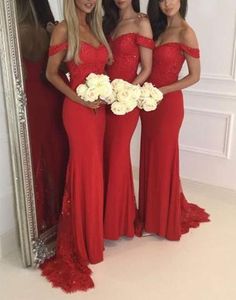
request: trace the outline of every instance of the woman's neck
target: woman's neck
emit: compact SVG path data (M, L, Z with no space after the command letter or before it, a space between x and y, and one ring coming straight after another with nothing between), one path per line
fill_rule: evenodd
M129 6L126 8L119 11L119 16L121 22L123 20L135 18L137 14L134 10L131 4L130 6Z
M77 12L77 13L79 20L79 24L84 27L88 26L87 25L87 19L86 21L87 14L84 12L78 9Z
M183 20L183 19L178 12L177 14L171 17L167 17L167 28L174 27L178 27L182 24Z

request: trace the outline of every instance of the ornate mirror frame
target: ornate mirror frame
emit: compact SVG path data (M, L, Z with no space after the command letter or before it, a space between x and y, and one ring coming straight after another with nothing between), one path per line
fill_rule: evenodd
M56 228L51 228L39 236L38 232L36 216L34 188L31 159L26 106L27 102L24 87L18 34L15 0L1 0L0 4L0 59L2 72L5 103L8 124L8 128L11 156L14 187L19 235L22 258L24 266L39 266L47 258L51 257L54 253L54 244Z

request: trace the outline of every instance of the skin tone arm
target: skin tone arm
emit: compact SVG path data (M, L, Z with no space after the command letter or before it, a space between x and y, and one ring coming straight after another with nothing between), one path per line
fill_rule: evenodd
M159 89L165 94L176 91L181 90L190 86L199 81L200 77L200 60L189 55L185 53L183 53L186 59L188 70L188 75L174 83L170 85L161 87ZM184 29L180 36L180 42L193 48L198 48L198 44L196 36L194 32L191 28L186 28L188 29Z
M54 55L50 56L49 57L46 72L46 76L48 80L49 81L61 92L67 97L73 101L75 102L94 109L99 108L100 104L100 100L93 102L86 102L81 99L76 93L76 92L69 87L60 76L59 74L59 70L60 66L64 59L65 58L66 50L63 50ZM67 27L64 21L56 26L52 34L51 41L51 45L57 45L62 43L66 41L67 39Z
M141 70L137 77L134 79L133 84L138 84L142 85L147 79L149 76L151 72L152 66L152 49L140 46L139 49L140 53L141 69ZM151 27L149 21L146 17L142 17L139 21L139 29L138 31L140 35L152 39L152 32Z

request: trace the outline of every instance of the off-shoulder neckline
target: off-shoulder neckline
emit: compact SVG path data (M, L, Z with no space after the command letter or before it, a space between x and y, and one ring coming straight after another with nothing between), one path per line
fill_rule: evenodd
M199 48L194 48L187 45L183 43L179 42L165 42L167 43L160 44L156 45L158 44L155 44L155 48L157 48L157 49L164 46L169 45L181 45L187 47L191 49L194 49L199 50Z
M123 37L131 35L131 36L133 35L149 39L152 39L150 38L149 38L139 34L140 33L134 32L131 32L127 33L121 34L114 38L111 36L110 35L110 40L113 42L118 40Z
M102 43L98 43L100 44L98 46L94 46L94 45L83 40L80 40L80 44L88 45L93 48L98 49L104 46ZM50 45L50 47L57 47L67 45L69 44L65 41L66 42L59 43L61 44Z
M100 42L98 46L94 46L94 45L83 40L80 41L81 44L85 44L91 46L93 48L98 49L104 46L105 45L101 43Z
M110 40L113 41L115 41L120 38L126 36L131 35L135 35L138 33L134 32L131 32L127 33L121 34L116 37L114 37L110 36Z

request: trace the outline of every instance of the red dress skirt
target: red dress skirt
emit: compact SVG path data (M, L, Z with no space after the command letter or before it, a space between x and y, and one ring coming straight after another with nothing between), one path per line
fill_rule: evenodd
M138 121L139 115L139 109L137 108L127 114L120 116L114 115L109 107L107 107L106 116L105 147L104 151L105 175L105 204L104 227L104 238L112 240L116 240L123 236L134 237L134 225L136 214L136 206L133 183L133 179L130 152L130 142ZM140 60L139 47L153 48L154 44L152 40L134 33L129 33L120 36L114 39L110 39L110 44L114 58L114 63L108 67L107 72L111 80L116 79L121 79L132 82L137 75L137 70Z
M199 226L199 222L205 222L209 221L207 213L201 208L194 204L188 203L183 193L179 175L179 153L178 140L180 128L184 117L183 97L181 91L166 94L161 102L155 111L149 112L141 111L141 118L142 125L141 140L140 177L139 198L139 224L136 229L138 236L142 234L143 228L146 232L155 233L170 240L179 240L182 234L188 232L190 228ZM173 42L164 44L156 47L154 51L152 74L150 76L149 81L158 87L169 85L177 81L180 70L185 59L185 55L190 55L198 60L199 56L199 50L188 47L182 44Z
M104 198L103 189L104 185L103 180L103 145L105 125L105 107L98 108L96 113L91 109L65 98L63 110L63 120L69 142L69 158L62 210L58 228L56 255L53 259L45 263L42 267L43 273L54 286L60 287L67 292L72 292L78 290L86 290L94 285L90 276L91 270L86 266L90 263L94 264L103 261L103 204ZM83 62L78 65L71 61L66 64L70 74L70 87L75 90L78 85L84 82L85 78L91 73L100 74L104 72L104 67L107 61L108 57L107 49L101 44L98 48L81 41L80 52L80 60ZM60 45L51 47L50 51L50 55L54 55L59 51L65 51L68 45L65 43Z
M26 73L25 87L27 99L27 111L29 131L31 151L33 175L34 182L35 200L37 215L37 224L39 234L50 228L58 223L61 207L68 156L68 144L66 134L62 122L62 111L64 96L47 81L45 75L46 56L36 61L32 61L25 58L23 60ZM53 145L51 142L53 139Z

